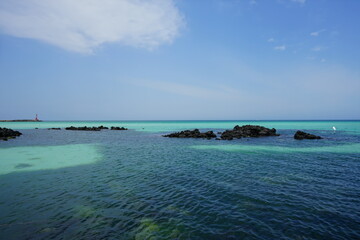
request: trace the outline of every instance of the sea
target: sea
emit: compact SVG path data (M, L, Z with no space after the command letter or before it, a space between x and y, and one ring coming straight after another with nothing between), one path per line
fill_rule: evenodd
M1 122L0 126L20 131L23 135L15 139L0 142L0 239L8 240L37 239L127 239L290 239L300 240L311 239L360 239L360 121L46 121L42 122ZM259 125L277 129L278 137L246 138L232 140L182 139L166 138L161 135L187 129L212 130L216 133L246 124ZM101 126L127 127L127 131L104 130L100 131L69 131L62 128L72 126ZM320 140L294 140L293 135L298 130L322 136ZM62 130L47 130L58 126Z

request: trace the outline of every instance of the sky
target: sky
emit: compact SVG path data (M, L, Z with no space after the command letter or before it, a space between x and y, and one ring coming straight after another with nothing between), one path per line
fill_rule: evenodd
M49 120L309 120L332 119L360 119L360 1L352 0L145 0L1 0L0 8L0 119L12 119L33 118L37 112L40 119Z

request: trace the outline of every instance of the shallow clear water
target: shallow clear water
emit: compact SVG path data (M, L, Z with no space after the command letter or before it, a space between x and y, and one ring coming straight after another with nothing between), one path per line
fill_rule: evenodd
M30 123L0 123L0 127L22 129L23 136L13 140L0 142L0 239L247 239L360 239L360 121L269 121L265 122L217 121L154 121L150 122L52 122ZM198 128L219 131L248 123L277 128L281 136L275 137L223 141L194 139L172 139L160 137L165 133L177 130ZM65 131L47 130L48 127L64 127L71 126L125 126L131 130L125 131L104 130L99 132ZM291 137L297 129L320 135L325 139L297 141ZM331 127L335 125L338 130L334 132Z

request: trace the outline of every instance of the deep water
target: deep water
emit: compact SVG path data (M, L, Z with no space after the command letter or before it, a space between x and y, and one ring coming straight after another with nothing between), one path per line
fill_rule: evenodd
M24 133L20 138L0 142L0 239L219 239L360 239L360 121L329 122L325 121L312 121L247 122L276 128L282 136L224 141L196 139L176 139L164 138L160 135L176 130L197 128L204 130L220 131L245 122L227 121L195 121L187 122L86 122L0 123L0 127L11 127ZM71 126L127 126L129 131L118 131L104 130L97 132L47 130L46 127L62 127ZM293 140L295 130L302 130L325 137L321 140ZM334 132L331 126L336 126L338 130Z

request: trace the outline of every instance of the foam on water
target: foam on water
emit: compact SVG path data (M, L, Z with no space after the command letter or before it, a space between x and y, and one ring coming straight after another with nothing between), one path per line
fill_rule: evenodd
M225 151L238 152L261 153L265 152L286 153L284 154L291 153L319 153L323 152L336 153L360 153L360 144L349 144L332 146L314 147L288 147L276 146L254 145L237 145L231 144L233 145L199 145L191 146L191 148L202 150L216 150Z
M97 150L96 145L84 144L73 144L75 145L52 146L30 146L22 147L0 148L0 175L22 171L32 171L54 169L76 166L93 163L101 159L101 155Z

